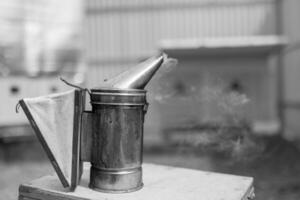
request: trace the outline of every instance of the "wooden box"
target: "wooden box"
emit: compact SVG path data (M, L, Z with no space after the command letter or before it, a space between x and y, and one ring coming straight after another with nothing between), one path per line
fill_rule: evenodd
M166 166L147 164L143 164L144 186L141 190L131 193L113 194L99 192L92 190L88 187L89 181L89 167L85 165L85 170L83 174L81 182L73 193L62 187L62 185L57 176L46 176L26 184L22 184L19 189L19 200L96 200L165 200L229 200L249 200L254 198L253 185L253 178L209 172Z

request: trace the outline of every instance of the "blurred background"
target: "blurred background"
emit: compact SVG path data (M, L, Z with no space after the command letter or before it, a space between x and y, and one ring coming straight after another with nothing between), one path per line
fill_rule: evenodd
M300 1L295 0L101 0L12 0L0 2L0 98L0 199L8 200L17 198L19 184L53 172L52 167L21 110L17 115L15 109L17 103L21 98L38 96L71 89L58 79L63 76L69 82L89 88L97 87L104 81L155 54L163 51L180 62L176 67L161 69L148 86L148 100L150 105L146 118L144 142L145 146L144 161L161 164L240 175L251 176L255 178L256 199L273 200L294 200L300 198L300 97Z

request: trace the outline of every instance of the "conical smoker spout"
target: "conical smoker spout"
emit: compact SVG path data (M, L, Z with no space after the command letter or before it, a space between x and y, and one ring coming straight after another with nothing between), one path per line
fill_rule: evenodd
M149 59L126 71L117 76L106 83L106 87L124 89L144 89L153 76L160 67L164 61L164 56L162 53L161 55L149 58Z

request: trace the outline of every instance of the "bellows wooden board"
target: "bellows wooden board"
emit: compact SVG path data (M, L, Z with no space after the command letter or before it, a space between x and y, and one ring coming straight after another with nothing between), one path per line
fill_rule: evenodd
M49 158L63 186L71 189L72 191L76 187L79 181L82 169L82 164L80 160L80 145L81 113L83 112L85 101L85 92L80 90L71 90L71 91L44 96L33 98L27 98L20 100L20 104L26 115L38 138Z

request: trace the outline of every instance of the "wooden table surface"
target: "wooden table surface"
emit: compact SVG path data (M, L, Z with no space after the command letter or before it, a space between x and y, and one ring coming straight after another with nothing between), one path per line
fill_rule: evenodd
M19 189L19 200L48 200L52 199L67 200L140 200L211 200L246 200L254 198L253 187L253 178L240 176L201 171L167 166L148 164L143 164L143 177L144 187L140 190L132 193L114 194L104 193L95 191L88 188L89 178L89 170L85 169L81 182L74 192L69 192L65 189L62 186L56 175L43 177L26 184L22 184Z

